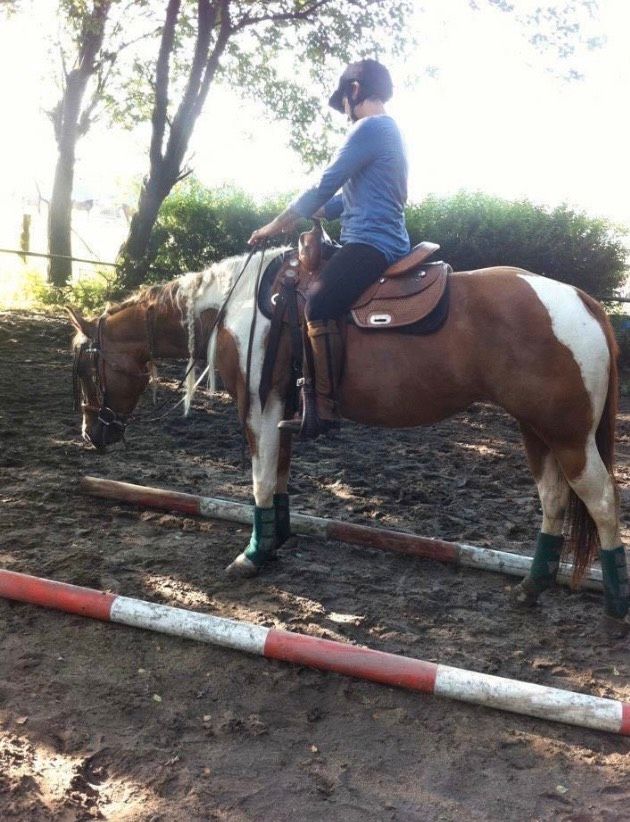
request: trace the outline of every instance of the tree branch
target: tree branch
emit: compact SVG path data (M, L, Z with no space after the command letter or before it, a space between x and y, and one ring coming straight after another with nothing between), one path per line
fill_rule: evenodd
M166 124L168 102L169 68L170 55L173 48L176 24L180 9L181 0L169 0L156 67L155 82L155 102L152 117L152 135L150 149L150 162L152 166L157 165L163 158L162 150Z
M174 118L167 151L178 166L189 141L191 130L204 102L198 102L207 77L209 63L220 46L220 51L217 60L224 48L230 33L230 27L228 11L229 0L223 0L210 4L209 0L198 0L198 28L194 54L186 89ZM218 21L219 32L212 56L208 57L213 30Z
M229 0L221 0L220 15L220 28L214 48L207 62L204 74L195 103L194 116L197 117L200 113L206 100L210 85L214 77L226 45L234 30L231 24L229 12Z
M251 16L247 15L233 27L232 31L235 32L243 29L249 26L255 25L265 21L280 22L284 20L306 20L315 12L322 7L330 4L333 0L318 0L309 6L301 11L272 13L256 16Z
M77 69L80 74L88 77L95 72L95 60L104 40L104 31L112 0L94 0L94 5L92 11L84 20L81 37L81 44L78 57L78 65Z

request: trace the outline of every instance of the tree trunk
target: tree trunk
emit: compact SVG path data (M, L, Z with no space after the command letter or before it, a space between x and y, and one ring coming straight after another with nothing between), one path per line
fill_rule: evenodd
M89 80L97 71L96 58L102 46L106 22L112 0L94 0L93 7L84 20L76 68L67 73L63 95L52 115L58 149L58 155L48 217L48 236L49 254L69 257L72 253L71 244L72 192L73 187L76 143L89 127L89 114L81 117L81 108L84 94ZM72 260L53 258L49 261L48 280L54 287L62 287L66 285L72 273Z
M22 252L29 252L30 250L30 238L31 218L31 214L25 213L22 218L22 231L20 237L20 248ZM26 253L20 255L24 263L28 261Z
M142 284L151 261L148 252L149 240L162 203L172 187L177 177L177 170L172 174L168 174L163 162L152 168L150 176L143 184L139 199L138 208L131 218L128 237L119 251L117 263L126 289L133 289Z
M230 0L198 0L196 45L185 90L166 136L170 61L181 0L169 0L156 69L155 100L152 117L152 136L150 150L150 171L142 190L137 211L131 223L129 234L120 250L117 262L124 289L138 287L143 281L151 261L148 253L149 241L161 204L177 181L186 175L180 169L197 119L202 110L211 83L231 32L228 10Z
M75 72L70 72L61 107L59 127L57 135L58 155L51 198L49 206L48 223L49 254L56 255L71 256L71 223L72 201L76 144L79 136L78 120L87 78L83 79ZM66 285L71 275L72 265L71 260L57 259L53 257L49 262L48 281L57 288Z

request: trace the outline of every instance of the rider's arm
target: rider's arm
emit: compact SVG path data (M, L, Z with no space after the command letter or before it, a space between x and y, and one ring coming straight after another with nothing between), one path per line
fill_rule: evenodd
M349 178L374 158L379 148L379 143L374 134L374 125L371 117L358 121L333 161L323 173L318 184L312 187L291 203L289 208L295 213L303 217L310 217L323 206L332 200L334 204L330 219L340 216L340 212L337 198L333 197Z
M300 218L308 218L316 214L325 205L325 218L332 219L341 216L342 210L341 196L333 196L353 174L369 163L377 154L379 147L379 139L374 130L377 126L371 121L375 118L367 118L356 123L344 144L329 167L324 171L318 184L307 191L291 203L287 209L270 223L253 232L249 240L251 245L291 230Z
M343 200L341 194L337 194L326 203L318 212L321 212L321 216L328 220L334 220L339 218L343 211Z

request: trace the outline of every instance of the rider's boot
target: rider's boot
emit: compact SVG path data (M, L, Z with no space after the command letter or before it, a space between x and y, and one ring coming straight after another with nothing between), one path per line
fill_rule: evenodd
M281 421L278 427L291 433L299 434L305 439L313 439L323 433L339 429L340 425L337 398L337 391L340 380L342 365L342 342L337 322L333 320L316 320L307 322L308 337L313 355L314 365L315 409L309 409L308 392L312 387L305 381L303 389L303 413L291 419Z

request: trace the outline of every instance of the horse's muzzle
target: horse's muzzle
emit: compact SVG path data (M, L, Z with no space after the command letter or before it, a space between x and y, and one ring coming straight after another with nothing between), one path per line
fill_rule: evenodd
M99 450L123 440L126 427L126 418L121 415L117 414L109 408L104 407L99 410L98 415L95 421L87 431L87 439Z

